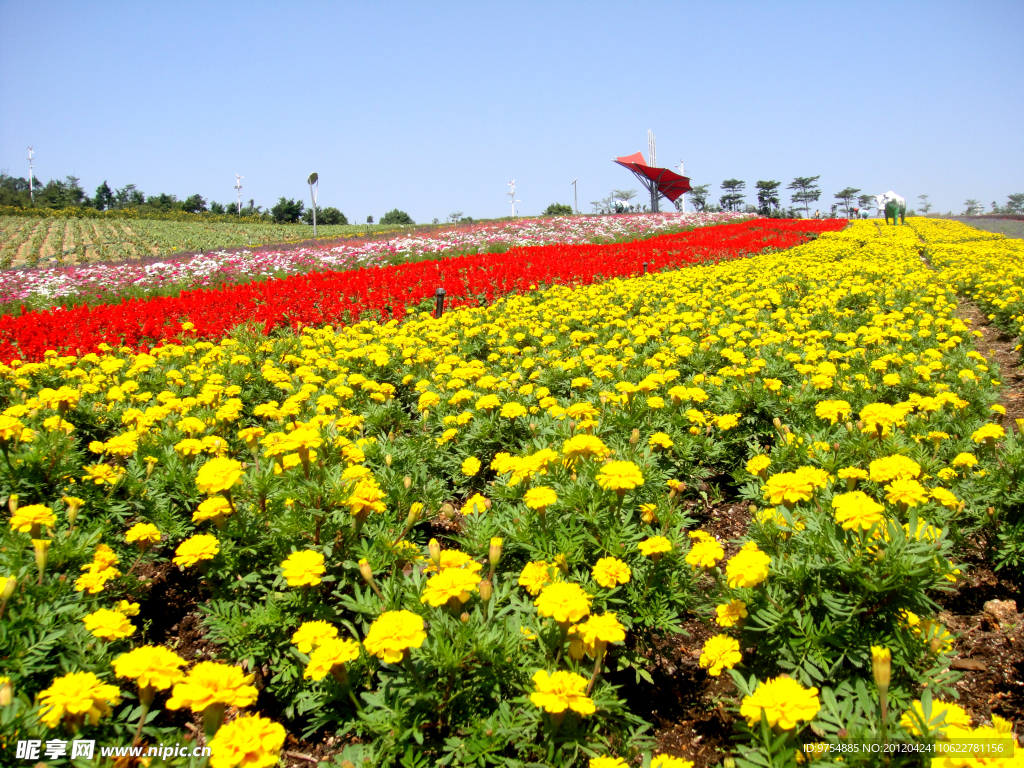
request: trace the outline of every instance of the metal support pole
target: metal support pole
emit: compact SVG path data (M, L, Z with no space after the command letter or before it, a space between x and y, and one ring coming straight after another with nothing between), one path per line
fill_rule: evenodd
M657 182L651 182L651 212L655 213L659 212L659 204L658 200L659 196Z
M445 289L441 288L437 288L435 294L435 318L441 318L444 311Z
M643 262L643 273L646 275L648 272L648 262L644 261L646 262Z

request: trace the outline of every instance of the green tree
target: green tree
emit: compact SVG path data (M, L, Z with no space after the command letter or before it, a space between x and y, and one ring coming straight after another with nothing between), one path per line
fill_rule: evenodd
M409 214L396 208L384 214L380 222L383 225L412 225L416 223Z
M869 194L860 194L857 199L858 205L862 212L867 209L875 202L873 196Z
M780 181L758 181L756 183L758 206L758 212L762 215L767 216L773 209L777 210L780 205L778 190L781 185Z
M920 202L918 207L923 215L927 215L933 206L928 201L930 195L924 194L918 196Z
M37 201L45 207L58 208L76 207L82 205L86 196L80 185L80 179L69 174L64 181L50 180L36 196Z
M551 216L561 216L572 215L573 211L572 207L566 204L552 203L543 211L542 215Z
M691 202L696 211L700 212L705 210L709 193L710 184L705 184L692 187L689 193Z
M97 187L93 199L93 206L98 210L106 210L114 205L114 195L106 180L102 184Z
M1004 209L1006 213L1017 214L1024 214L1024 193L1008 194L1008 201Z
M4 205L18 207L28 207L30 203L29 184L26 178L20 177L13 177L4 172L0 172L0 205Z
M856 188L847 187L834 195L836 199L840 200L844 203L846 210L846 217L850 218L851 209L854 199L861 190Z
M119 209L142 206L146 201L146 197L142 191L137 188L135 184L128 184L123 187L115 191L114 196L115 203L114 207Z
M464 215L462 211L454 211L448 215L448 221L453 224L458 223L462 219Z
M979 200L975 199L967 199L965 202L965 208L964 215L971 216L980 214L983 210L983 206Z
M743 191L745 188L745 182L737 179L728 179L722 182L721 187L725 192L720 198L719 202L723 209L730 211L735 211L744 203L745 197Z
M275 222L280 223L295 223L299 221L304 209L304 203L300 200L288 199L282 196L279 199L276 205L272 207L270 212Z
M805 217L809 217L809 206L811 202L816 202L820 199L821 191L816 183L821 175L812 177L796 177L793 182L786 188L795 192L790 196L793 203L804 207Z
M318 205L316 216L318 225L345 225L349 223L346 216L338 209L334 207L330 207L320 208ZM310 208L305 210L302 219L306 224L312 225L312 209Z
M207 203L205 199L198 194L194 194L185 199L181 205L181 210L191 213L199 213L207 210Z

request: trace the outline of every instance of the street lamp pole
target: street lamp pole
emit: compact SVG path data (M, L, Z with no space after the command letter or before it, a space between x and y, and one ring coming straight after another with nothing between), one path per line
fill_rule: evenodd
M572 183L574 187L574 209L576 214L579 215L578 207L577 184L578 179L574 179Z
M318 174L314 172L309 175L307 181L310 187L313 212L313 233L315 238L317 234L316 211L316 202L318 187Z

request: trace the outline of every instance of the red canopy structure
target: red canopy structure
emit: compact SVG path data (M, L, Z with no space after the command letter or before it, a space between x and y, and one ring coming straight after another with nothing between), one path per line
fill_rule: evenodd
M651 194L651 209L654 213L659 211L659 199L662 195L673 202L685 193L691 190L690 179L666 168L659 168L650 166L646 163L642 154L638 152L632 155L614 158L614 162L630 170L640 182Z

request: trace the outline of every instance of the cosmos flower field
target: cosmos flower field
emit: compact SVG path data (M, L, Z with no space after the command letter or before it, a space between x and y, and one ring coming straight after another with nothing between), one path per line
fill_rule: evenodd
M998 370L973 346L977 332L958 315L958 302L972 300L1009 334L1024 328L1024 270L1018 245L957 223L913 218L900 228L873 221L744 221L615 245L556 244L346 273L320 273L110 306L38 312L0 319L0 481L8 510L0 544L0 749L13 750L16 739L210 745L212 767L295 765L292 754L318 750L320 765L649 766L788 766L808 762L880 765L878 745L900 745L889 765L1017 765L1024 757L1002 757L1016 740L1013 712L968 710L957 702L956 637L941 621L938 600L964 579L973 542L984 539L992 564L1011 563L1024 546L1020 516L1024 450L1001 405ZM665 750L639 711L659 643L689 647L706 677L727 681L718 706L730 714L733 741L709 757L690 744ZM743 535L726 538L700 510L712 489L748 511ZM425 310L435 287L445 287L449 302L441 318ZM967 742L990 745L985 755L933 752ZM149 764L199 767L204 758L164 756ZM197 616L201 644L174 632ZM189 598L183 606L165 601L167 583ZM683 629L697 622L708 630L699 642Z

